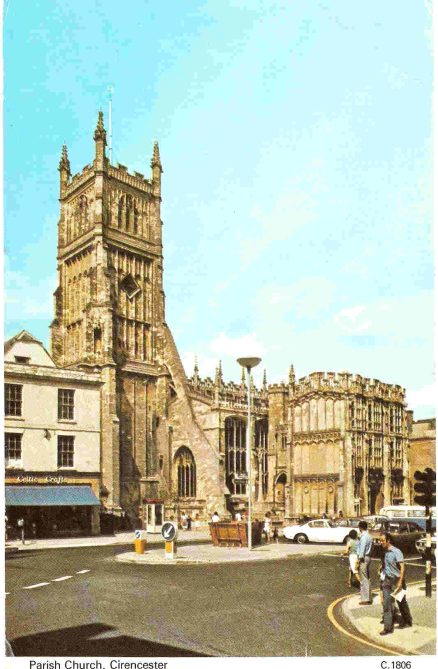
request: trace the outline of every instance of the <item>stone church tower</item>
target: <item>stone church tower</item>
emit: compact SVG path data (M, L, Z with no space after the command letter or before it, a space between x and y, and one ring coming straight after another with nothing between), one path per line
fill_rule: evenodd
M190 490L200 509L223 508L224 499L219 454L206 438L193 413L187 390L185 374L171 334L166 325L163 285L162 224L160 215L162 169L158 145L154 144L150 180L137 172L131 175L123 165L112 166L105 155L106 137L102 111L94 133L95 158L72 178L67 148L63 146L60 164L60 216L58 234L58 287L55 293L55 317L51 325L51 350L53 358L58 366L100 370L102 384L101 411L102 440L101 445L102 490L109 508L126 510L137 516L143 498L160 498L169 504L178 494L178 450L189 453L198 481Z

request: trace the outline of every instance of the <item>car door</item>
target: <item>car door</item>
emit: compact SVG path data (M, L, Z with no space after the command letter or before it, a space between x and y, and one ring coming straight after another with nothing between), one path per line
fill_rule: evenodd
M325 520L315 520L308 523L308 537L309 541L318 542L324 541L324 526Z

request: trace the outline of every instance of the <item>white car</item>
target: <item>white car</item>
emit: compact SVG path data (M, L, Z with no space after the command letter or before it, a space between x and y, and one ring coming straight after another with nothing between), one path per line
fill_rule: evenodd
M286 538L301 544L309 542L334 543L345 543L352 528L339 526L330 520L322 519L313 520L301 525L286 526L283 533Z

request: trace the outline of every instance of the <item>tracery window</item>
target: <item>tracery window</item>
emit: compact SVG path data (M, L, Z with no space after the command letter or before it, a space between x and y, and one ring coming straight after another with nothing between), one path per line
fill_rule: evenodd
M82 234L87 229L88 225L87 226L88 218L88 201L86 196L82 195L79 199L79 226L78 235Z
M259 474L261 477L262 494L266 496L268 489L268 423L267 419L257 420L255 426L255 449L258 456L259 464Z
M225 420L225 439L226 461L226 481L231 494L246 494L246 477L247 472L246 463L246 422L239 418L230 417Z
M175 462L177 477L177 484L178 498L192 498L196 497L196 467L194 458L192 452L186 447L182 447L177 452L175 458Z

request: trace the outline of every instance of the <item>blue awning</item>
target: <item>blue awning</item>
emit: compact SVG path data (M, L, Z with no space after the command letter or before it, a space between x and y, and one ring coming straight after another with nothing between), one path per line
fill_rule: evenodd
M36 485L32 486L7 485L5 488L5 506L18 506L22 507L33 506L100 506L100 502L93 492L90 486L83 485L76 485L40 486Z

